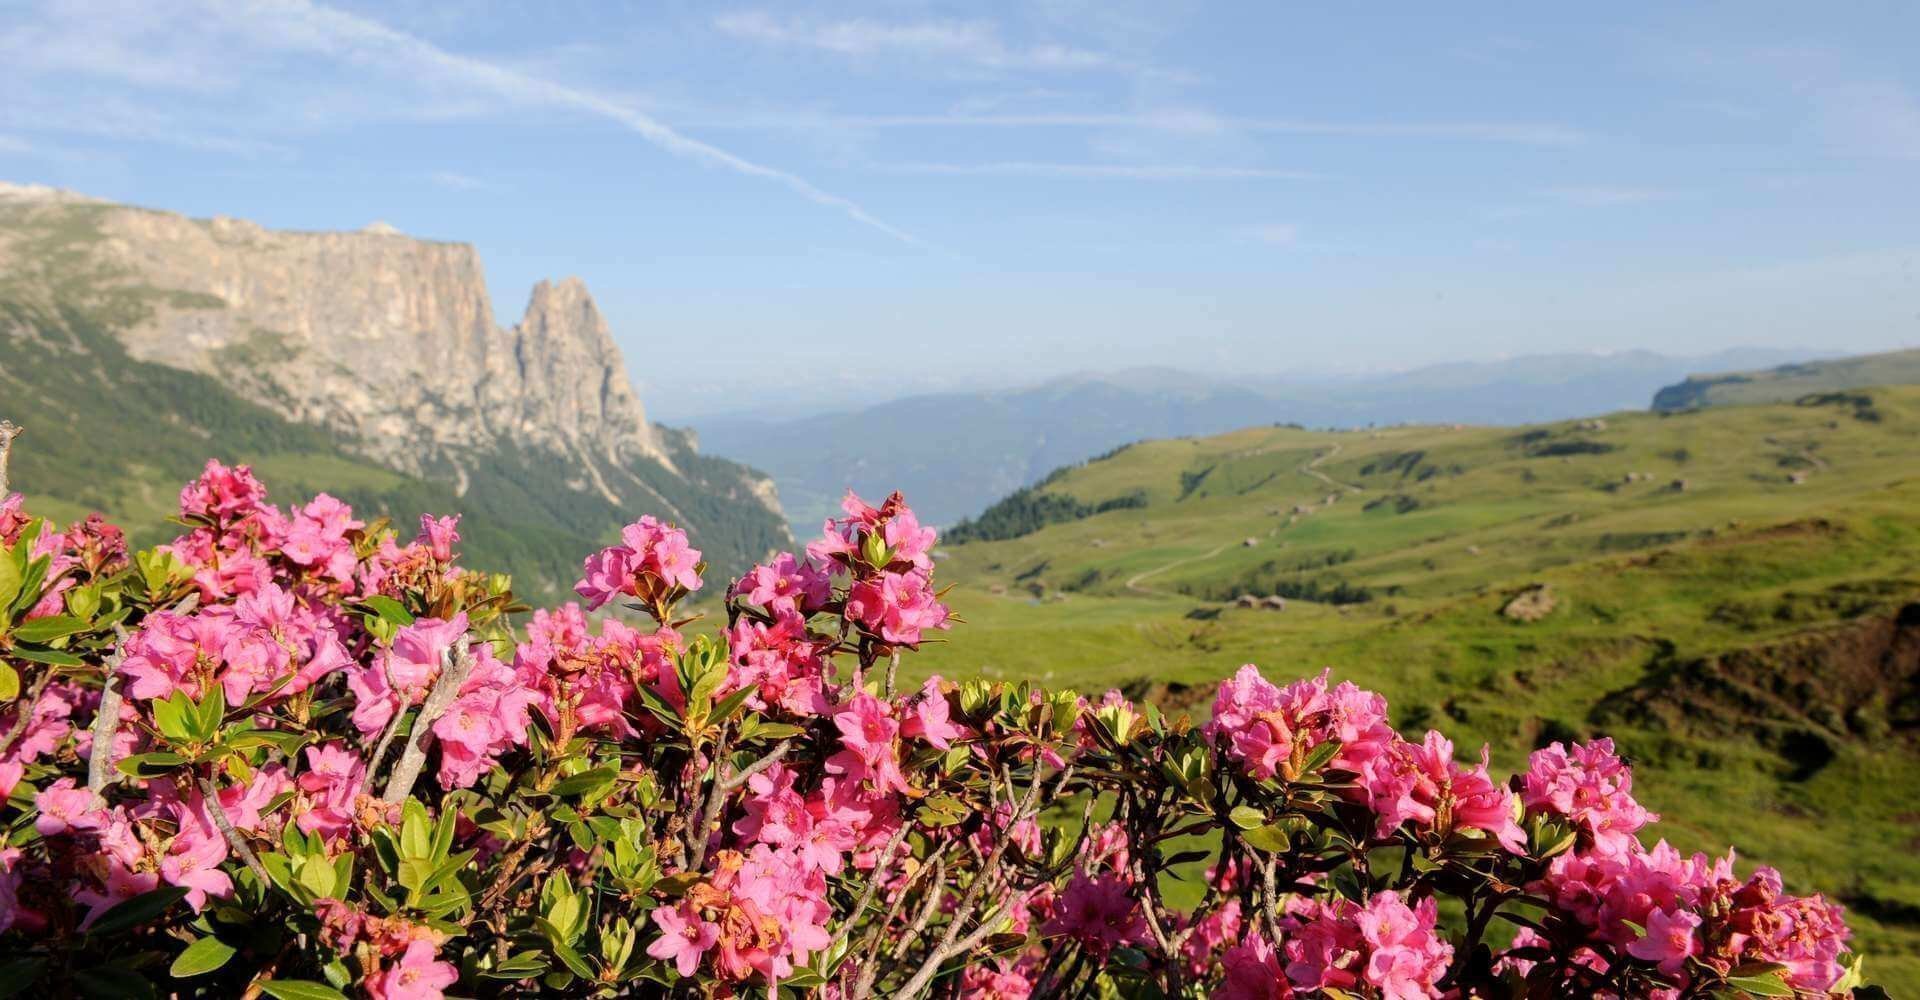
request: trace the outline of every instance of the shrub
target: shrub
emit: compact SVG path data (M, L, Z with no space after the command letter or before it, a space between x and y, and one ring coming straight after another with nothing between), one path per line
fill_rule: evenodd
M1380 697L1323 675L1278 687L1248 665L1221 686L1204 726L1125 699L985 681L902 683L901 658L952 621L933 584L933 539L897 494L875 508L851 496L823 539L755 568L724 593L724 626L684 615L705 568L678 528L644 517L584 564L577 604L525 614L503 579L459 567L456 520L428 518L410 542L326 496L282 511L248 470L213 464L181 493L181 537L138 554L97 517L62 531L0 503L0 787L0 986L46 994L421 998L458 995L828 996L1605 997L1827 994L1855 985L1839 910L1819 897L1787 896L1776 874L1648 843L1628 771L1606 740L1536 751L1526 772L1503 782L1436 732L1403 739ZM1179 907L1168 896L1187 879L1200 881ZM635 615L587 617L610 604Z

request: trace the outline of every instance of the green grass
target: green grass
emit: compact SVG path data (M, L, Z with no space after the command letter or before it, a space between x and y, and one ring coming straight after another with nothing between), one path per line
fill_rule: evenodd
M1674 415L1610 414L1599 431L1571 423L1516 429L1413 427L1341 434L1262 428L1203 440L1150 442L1068 472L1043 487L1085 503L1144 489L1148 505L1048 526L1019 539L942 546L940 571L964 625L913 660L919 672L1036 679L1093 692L1117 686L1205 715L1213 683L1247 661L1282 679L1326 669L1388 695L1397 725L1445 729L1462 747L1488 742L1500 767L1522 767L1528 750L1548 740L1612 734L1638 765L1637 793L1666 818L1659 830L1685 850L1739 846L1743 863L1779 866L1792 886L1829 892L1847 903L1873 977L1898 995L1920 987L1920 666L1913 651L1920 622L1890 647L1894 616L1920 599L1920 388L1870 389L1876 420L1857 419L1854 405L1732 407ZM1372 590L1372 601L1338 607L1293 600L1284 612L1240 609L1199 595L1232 595L1244 581L1334 577ZM1544 620L1521 624L1498 614L1509 595L1532 582L1549 584L1559 606ZM1321 455L1315 472L1362 488L1325 505L1333 488L1300 468ZM1369 501L1402 496L1416 501L1406 511Z

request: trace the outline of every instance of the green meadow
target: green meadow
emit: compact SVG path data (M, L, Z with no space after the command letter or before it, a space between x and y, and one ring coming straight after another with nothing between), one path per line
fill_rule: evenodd
M1847 905L1872 977L1898 995L1920 986L1920 417L1920 387L1893 387L1806 396L1793 403L1634 414L1521 428L1424 426L1333 433L1272 426L1208 438L1146 442L1054 476L1041 489L1061 519L1019 536L943 547L939 573L964 624L911 660L918 671L1038 680L1096 693L1111 686L1204 716L1215 681L1247 661L1282 679L1325 670L1387 694L1399 726L1443 728L1466 752L1489 743L1497 768L1522 768L1529 750L1550 741L1612 735L1637 765L1637 794L1665 818L1659 830L1682 848L1714 851L1736 843L1744 863L1776 865L1793 885L1829 892ZM1501 613L1512 599L1543 585L1552 609L1530 621ZM973 529L1026 531L1033 520L987 512ZM1282 609L1240 607L1234 598L1293 594ZM1145 501L1078 518L1113 497Z

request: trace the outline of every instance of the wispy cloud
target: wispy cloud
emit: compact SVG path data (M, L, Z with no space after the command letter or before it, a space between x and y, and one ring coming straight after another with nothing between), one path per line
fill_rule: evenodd
M1106 53L1054 43L1017 46L1004 40L996 23L983 20L931 20L904 22L885 22L862 18L828 21L778 16L767 11L753 10L727 13L714 19L714 28L731 36L771 45L806 48L857 57L890 55L949 58L992 69L1025 69L1055 71L1078 71L1124 67L1126 62Z
M465 174L449 171L437 171L429 175L429 180L436 185L453 190L462 191L486 191L497 190L497 186L491 182Z
M1150 181L1214 180L1310 180L1318 176L1309 172L1268 168L1182 164L1099 164L1017 161L974 163L907 162L871 164L871 168L888 172L942 175L984 175L1111 179Z
M1576 185L1548 188L1539 192L1542 196L1570 204L1594 207L1624 206L1671 200L1679 195L1676 191L1655 188L1609 185Z
M35 146L20 138L0 133L0 153L19 155L26 155L35 152Z
M1575 127L1553 123L1458 120L1423 122L1355 121L1250 118L1218 115L1201 109L1173 108L1122 113L1021 113L829 114L801 111L715 117L705 124L717 128L771 128L917 129L922 128L1041 129L1051 128L1118 129L1194 134L1257 133L1360 138L1393 138L1480 142L1553 147L1575 146L1588 142L1593 136Z
M80 4L44 29L9 28L0 38L0 53L47 44L70 55L42 61L41 70L101 76L153 86L191 90L222 86L218 79L201 80L192 74L205 62L196 56L215 39L256 60L272 53L290 53L335 61L358 73L397 74L424 89L493 98L498 110L535 108L591 115L618 125L674 156L780 185L803 198L909 244L925 246L923 240L877 217L852 199L824 190L798 174L750 159L686 135L615 96L500 63L455 53L371 18L307 0L262 0L246 5L130 5L143 19L133 47L146 52L157 38L180 40L180 50L195 58L144 60L135 74L108 61L84 58L85 47L95 44L95 35L113 35L117 9ZM164 10L170 21L150 24L156 10ZM9 116L0 107L0 124Z

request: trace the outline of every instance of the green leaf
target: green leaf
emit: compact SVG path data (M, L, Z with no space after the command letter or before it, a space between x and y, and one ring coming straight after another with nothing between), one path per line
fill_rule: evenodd
M16 646L10 654L17 659L57 666L77 667L85 665L85 661L79 657L63 651L27 646Z
M617 778L619 771L615 766L604 766L585 771L563 779L552 785L551 793L557 796L565 796L597 792L611 786Z
M382 619L400 626L406 626L414 623L414 617L398 600L382 595L375 595L368 598L363 602Z
M0 612L9 607L21 591L23 576L21 565L15 561L14 553L9 551L0 551ZM0 624L4 624L5 616L0 614Z
M150 706L156 727L161 735L172 741L184 742L189 738L191 731L189 719L193 717L193 705L184 692L176 689L168 698L153 701Z
M217 735L226 711L226 704L223 685L213 684L195 708L192 726L194 738L200 743L211 743Z
M37 981L47 961L42 957L28 957L8 961L0 962L0 998L11 997L25 991ZM0 563L8 562L4 556L0 556Z
M1276 853L1286 850L1291 844L1285 831L1278 824L1268 824L1244 831L1241 836L1246 843L1259 850Z
M724 723L729 721L744 707L746 700L758 690L756 685L750 684L730 694L715 706L712 712L712 721L716 723Z
M1315 747L1302 762L1299 773L1303 775L1312 774L1331 761L1339 753L1342 748L1341 742L1337 740L1328 740Z
M492 969L481 972L488 978L511 980L529 979L545 974L550 968L548 961L536 951L529 950L520 952L505 959Z
M38 600L40 588L51 562L50 556L42 556L27 563L21 573L18 591L12 603L8 620L14 615L24 613ZM19 544L24 544L27 536L23 532Z
M188 889L177 886L167 886L124 901L109 909L91 925L88 933L99 935L118 933L146 923L161 915L175 903L186 896Z
M259 983L263 991L277 1000L347 1000L344 994L330 986L318 982L306 980L266 980Z
M88 623L82 619L66 615L56 615L28 620L13 629L13 636L16 642L43 644L83 631L88 627Z
M236 950L216 937L208 936L195 941L182 952L169 967L169 974L175 978L189 978L219 969L231 959Z
M122 773L135 778L146 779L163 775L190 762L190 758L177 753L166 751L157 751L148 753L132 755L116 762L116 769Z
M1229 814L1229 818L1235 826L1243 830L1250 830L1264 825L1267 821L1265 812L1244 804L1233 808Z
M9 664L0 661L0 703L10 702L18 698L20 691L20 678L18 672Z
M1767 997L1796 997L1794 989L1786 984L1778 975L1764 975L1762 976L1729 976L1726 980L1726 984L1754 996Z
M400 837L400 853L402 857L423 859L430 856L432 848L432 825L423 803L416 799L409 798L403 805L403 819Z
M547 937L551 949L556 957L572 972L583 979L594 979L594 973L577 951L564 939L558 928L544 918L535 918L535 923Z

